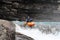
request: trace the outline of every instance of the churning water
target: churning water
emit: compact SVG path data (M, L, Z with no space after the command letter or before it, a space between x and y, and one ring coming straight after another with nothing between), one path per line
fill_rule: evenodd
M60 22L35 22L36 25L34 26L36 27L30 28L28 26L23 28L23 26L19 26L24 24L24 22L17 21L13 21L13 22L16 26L16 32L18 32L26 35L31 37L35 40L60 40Z

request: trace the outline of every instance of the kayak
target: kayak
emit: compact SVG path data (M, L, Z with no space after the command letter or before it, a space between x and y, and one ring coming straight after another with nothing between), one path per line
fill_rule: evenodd
M36 24L33 22L25 22L24 24L30 27L32 27Z

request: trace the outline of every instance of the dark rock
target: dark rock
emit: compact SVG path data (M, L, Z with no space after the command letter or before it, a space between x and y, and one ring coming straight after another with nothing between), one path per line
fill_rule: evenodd
M3 19L9 20L9 19L13 20L11 19L14 18L12 19L17 18L21 20L22 20L22 17L24 17L22 16L27 17L27 15L33 18L34 19L38 19L39 20L44 19L49 19L50 21L50 15L51 17L54 13L53 12L55 9L56 11L58 7L57 2L55 3L51 3L56 1L51 0L53 1L50 0L50 2L45 0L44 1L44 3L42 0L38 1L40 0L3 0L1 1L0 2L1 2L0 9L1 7L0 12L0 18ZM41 15L46 15L44 16L43 16ZM23 15L21 15L22 13ZM36 15L37 13L37 17ZM45 16L47 15L49 16ZM38 2L39 2L39 3L38 4ZM9 18L10 17L12 18ZM48 17L49 18L47 18L47 17Z
M12 12L17 12L17 10L15 9L11 9Z
M4 7L4 11L11 11L6 7Z
M35 40L32 38L27 36L20 33L16 33L15 38L16 36L16 40Z
M18 8L19 7L19 3L15 2L12 4L13 8Z
M7 8L11 9L12 7L12 5L6 5Z
M2 1L7 4L12 4L12 2L10 1Z

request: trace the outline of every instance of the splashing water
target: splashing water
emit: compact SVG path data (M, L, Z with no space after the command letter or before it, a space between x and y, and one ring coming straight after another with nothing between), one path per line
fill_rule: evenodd
M21 33L31 37L35 40L60 40L60 22L35 22L36 26L36 28L28 29L30 28L26 29L27 28L23 29L25 28L21 28L21 26L19 26L25 22L13 21L14 24L15 22L16 28L16 32L20 32ZM57 35L52 35L55 34Z

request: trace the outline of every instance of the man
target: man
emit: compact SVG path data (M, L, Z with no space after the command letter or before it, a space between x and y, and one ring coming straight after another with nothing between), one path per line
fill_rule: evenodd
M26 23L25 21L24 25L25 27L28 23L33 21L33 19L28 16L26 19Z
M34 20L28 16L26 19L26 22L32 22Z

